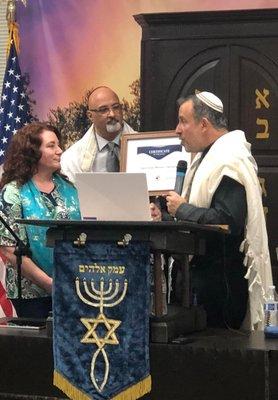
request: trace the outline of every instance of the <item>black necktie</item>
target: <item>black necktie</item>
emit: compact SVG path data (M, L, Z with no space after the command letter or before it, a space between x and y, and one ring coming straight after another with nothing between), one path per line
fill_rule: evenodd
M108 142L110 143L107 143L108 152L107 156L106 165L107 172L117 172L119 171L119 167L118 148L117 150L118 146L113 142Z

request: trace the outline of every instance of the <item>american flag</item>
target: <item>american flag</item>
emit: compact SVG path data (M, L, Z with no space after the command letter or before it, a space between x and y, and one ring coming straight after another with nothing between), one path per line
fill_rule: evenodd
M7 298L5 280L5 274L6 270L5 263L6 261L4 256L0 254L0 317L11 317L16 316L16 312L13 306L11 301Z
M5 154L12 137L17 131L21 127L25 124L31 121L30 109L27 100L27 96L24 89L24 79L22 77L17 54L13 39L12 39L3 83L0 107L0 165L3 164L5 158Z
M23 125L31 121L30 110L27 100L27 96L24 89L24 78L22 77L16 49L14 36L18 30L18 26L15 24L11 24L10 29L10 48L4 77L2 93L0 101L0 166L2 165L5 159L5 154L12 137ZM6 289L5 280L6 270L4 257L0 255L0 317L7 316L16 316L15 310L11 302L6 295Z

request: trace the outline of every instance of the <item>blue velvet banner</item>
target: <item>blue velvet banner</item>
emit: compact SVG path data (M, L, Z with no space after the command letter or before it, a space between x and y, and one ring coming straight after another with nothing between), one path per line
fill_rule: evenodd
M149 302L150 298L149 271L149 242L131 242L125 247L119 247L115 242L87 242L83 248L76 248L69 242L57 242L55 249L54 291L53 296L54 330L53 336L54 350L54 383L72 399L136 399L150 391L149 362Z

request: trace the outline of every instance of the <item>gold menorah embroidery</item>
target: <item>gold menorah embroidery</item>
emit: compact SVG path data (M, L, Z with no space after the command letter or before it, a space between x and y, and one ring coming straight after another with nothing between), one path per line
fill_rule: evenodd
M124 280L122 293L120 293L120 283L117 278L114 283L111 278L109 281L105 291L105 283L103 278L100 279L99 289L96 288L94 280L92 279L89 286L85 277L81 284L78 276L75 281L76 291L78 296L82 302L90 306L99 308L99 315L95 318L81 318L80 321L87 327L87 332L81 340L81 343L92 343L96 344L98 348L94 353L92 357L90 374L91 380L95 388L101 393L104 388L108 379L110 366L108 357L104 347L106 345L118 345L119 343L115 331L121 323L121 321L107 318L103 311L104 307L114 307L121 303L126 295L128 284L127 280ZM98 358L101 354L104 361L104 374L102 382L100 384L95 376L95 369ZM101 338L96 330L100 326L106 328L106 332ZM83 294L80 287L82 283L86 298Z

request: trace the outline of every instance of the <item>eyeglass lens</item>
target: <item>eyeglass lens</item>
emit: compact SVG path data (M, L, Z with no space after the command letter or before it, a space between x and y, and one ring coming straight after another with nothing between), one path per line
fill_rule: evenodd
M121 110L122 106L121 104L115 104L110 107L101 107L98 109L92 109L92 111L99 112L101 114L108 114L111 109L114 112L119 112Z

